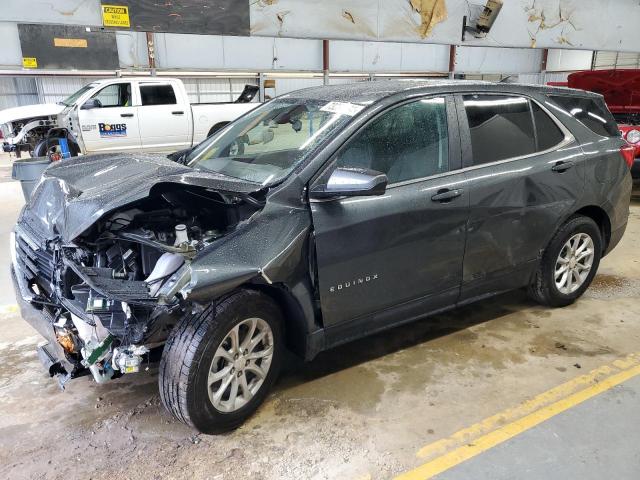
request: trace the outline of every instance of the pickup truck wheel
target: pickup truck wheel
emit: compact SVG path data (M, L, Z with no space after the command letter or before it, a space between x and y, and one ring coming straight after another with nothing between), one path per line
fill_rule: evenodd
M279 308L271 298L253 290L242 290L228 297L216 305L210 305L203 312L184 316L171 333L165 347L160 365L159 384L161 399L166 408L179 420L205 433L219 433L236 428L255 412L264 399L276 379L280 369L283 353L282 316Z
M31 154L34 157L43 157L48 156L52 154L61 153L59 142L59 138L51 138L47 140L45 139L37 143ZM78 156L78 150L72 142L68 142L69 149L72 156Z
M542 304L553 307L562 307L570 304L580 297L589 286L597 272L602 253L602 242L600 230L595 222L590 218L583 216L574 216L561 226L546 249L533 280L529 288L529 294L533 299Z

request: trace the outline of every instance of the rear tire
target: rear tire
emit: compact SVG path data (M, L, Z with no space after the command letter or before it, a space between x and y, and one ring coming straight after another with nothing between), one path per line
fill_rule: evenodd
M583 216L574 216L560 227L545 250L533 280L528 289L529 296L536 301L544 305L552 307L563 307L571 304L584 293L591 283L596 274L602 254L602 239L600 229L591 218Z
M160 395L165 408L179 420L206 434L220 433L236 428L255 412L276 380L281 366L283 353L282 315L277 305L270 297L251 290L243 290L233 294L215 305L210 305L199 313L185 315L174 328L166 343L160 365L159 380ZM262 339L251 346L262 333Z

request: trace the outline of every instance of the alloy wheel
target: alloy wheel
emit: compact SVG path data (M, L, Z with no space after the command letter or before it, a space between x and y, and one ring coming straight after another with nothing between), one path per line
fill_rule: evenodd
M569 238L561 250L556 262L554 272L554 278L556 286L559 292L563 294L570 294L576 291L583 285L590 273L595 255L594 243L591 237L585 233L578 233Z
M210 368L208 378L208 394L213 407L220 412L231 413L243 407L254 397L261 387L269 371L273 357L274 347L274 339L272 330L267 322L259 318L249 318L237 324L228 332L215 352Z

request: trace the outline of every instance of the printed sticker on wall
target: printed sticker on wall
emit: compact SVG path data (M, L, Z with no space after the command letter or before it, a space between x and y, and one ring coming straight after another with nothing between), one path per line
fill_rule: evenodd
M123 27L130 28L129 10L127 6L107 5L101 5L102 12L103 26L108 27Z
M34 57L24 57L23 56L22 61L23 68L37 68L37 59Z
M73 48L88 48L88 43L87 39L75 38L59 38L55 37L54 40L54 47Z
M123 123L121 124L114 124L98 123L99 133L101 137L122 137L127 136L127 125Z

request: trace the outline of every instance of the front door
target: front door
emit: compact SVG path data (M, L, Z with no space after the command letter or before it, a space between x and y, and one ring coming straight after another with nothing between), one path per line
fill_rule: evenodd
M468 196L463 173L456 173L460 160L456 118L452 102L444 98L425 98L393 107L379 115L358 131L341 149L316 182L325 181L335 167L367 168L385 173L389 181L386 193L380 196L341 198L311 202L321 306L325 327L332 327L350 320L364 319L364 330L374 330L387 324L456 303L461 282L466 223L468 215Z
M520 287L527 284L542 252L561 221L572 212L584 188L584 167L579 160L582 156L579 145L572 141L572 135L534 100L522 96L503 94L468 94L458 99L462 129L469 143L468 156L465 160L470 196L470 214L465 255L462 300Z
M107 85L91 97L99 101L97 108L87 109L79 109L78 118L82 133L82 137L87 153L126 151L135 151L140 149L140 134L138 126L137 107L133 106L132 87L131 82L124 82Z

